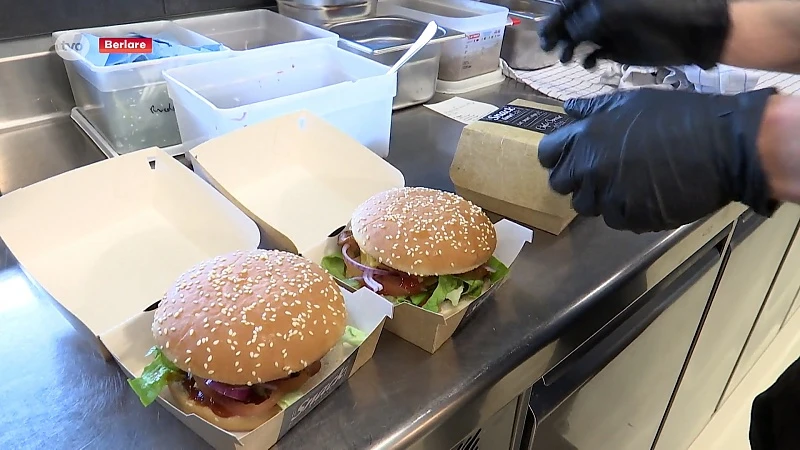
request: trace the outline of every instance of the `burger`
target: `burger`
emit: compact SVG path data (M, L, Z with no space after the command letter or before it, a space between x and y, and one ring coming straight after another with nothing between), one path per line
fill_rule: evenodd
M346 335L347 313L342 293L334 279L319 266L293 254L277 251L254 250L231 253L200 263L179 277L160 302L154 316L152 329L156 344L149 353L155 358L139 377L129 383L145 405L152 403L164 388L168 388L175 405L188 414L193 413L222 428L231 431L250 431L279 412L281 405L321 369L321 359ZM358 330L347 330L354 335L359 335Z
M405 187L382 192L368 199L354 211L349 225L338 234L336 250L323 258L322 266L337 278L354 289L366 287L396 303L407 302L433 312L441 312L446 300L454 307L460 302L477 298L507 274L508 268L493 256L497 245L496 231L491 221L481 208L456 194L420 187Z

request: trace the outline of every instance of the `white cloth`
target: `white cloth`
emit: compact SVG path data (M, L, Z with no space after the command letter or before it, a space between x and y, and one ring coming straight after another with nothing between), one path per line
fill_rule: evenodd
M718 65L708 70L704 70L696 66L657 67L625 66L608 61L600 61L594 70L585 70L578 61L591 49L580 49L575 60L566 64L557 64L553 66L533 71L512 70L503 60L501 65L506 76L527 85L548 96L561 100L576 97L588 97L613 92L619 89L628 89L645 87L693 91L705 93L733 94L766 87L775 87L785 94L800 93L800 75L744 69L725 65Z
M601 82L608 85L622 89L628 89L645 87L676 90L692 91L704 93L735 94L755 89L760 77L756 72L725 65L718 65L708 70L704 70L696 66L650 67L613 64L601 76Z

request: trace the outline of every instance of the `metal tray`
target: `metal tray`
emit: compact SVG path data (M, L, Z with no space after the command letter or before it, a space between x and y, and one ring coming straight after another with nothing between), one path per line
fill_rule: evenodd
M501 52L501 58L506 61L511 68L525 70L533 70L551 66L558 62L558 56L555 52L547 53L541 50L538 33L539 26L548 16L559 8L560 3L549 0L484 0L484 2L508 8L512 24L506 27Z
M332 25L327 28L340 36L339 47L388 66L393 65L422 33L427 24L413 19L394 16L385 16L356 20ZM441 44L450 40L462 38L464 33L440 27L433 39L418 53L399 70L397 93L393 101L393 110L423 103L434 96L441 52Z
M372 55L379 55L392 52L399 52L407 50L421 34L427 24L417 20L396 16L384 16L351 21L330 26L329 30L339 35L344 44L361 52ZM440 44L449 40L463 37L463 33L440 27L428 45Z

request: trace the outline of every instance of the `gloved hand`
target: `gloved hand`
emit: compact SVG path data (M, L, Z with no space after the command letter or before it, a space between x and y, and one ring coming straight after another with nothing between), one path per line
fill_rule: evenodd
M654 66L695 64L706 70L719 61L730 26L730 20L727 0L563 0L564 6L546 20L539 32L542 48L546 51L552 51L558 44L562 45L561 62L572 60L574 48L584 42L592 42L600 47L583 62L587 68L594 66L598 58L610 59L623 64Z
M550 170L550 184L555 191L562 194L573 193L572 206L580 215L603 216L609 227L642 232L672 229L705 217L733 201L745 203L762 215L770 215L777 205L772 200L756 146L757 136L767 101L776 91L770 88L732 96L712 95L651 89L639 89L590 98L567 100L565 111L578 120L544 137L539 144L538 154L541 164Z

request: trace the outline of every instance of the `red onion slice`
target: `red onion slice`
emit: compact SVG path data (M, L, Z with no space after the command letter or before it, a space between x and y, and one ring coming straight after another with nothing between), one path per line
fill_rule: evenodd
M206 379L205 384L216 392L230 398L241 401L247 401L251 395L251 388L247 386L235 386Z
M360 263L353 258L347 253L350 247L349 242L342 247L342 251L343 257L347 263L357 268L363 272L366 278L367 273L374 275L376 274L381 275L385 275L389 273L389 272L381 269L377 269Z
M370 271L364 271L364 274L363 278L364 282L369 289L377 293L383 290L383 285L373 279L374 272Z

